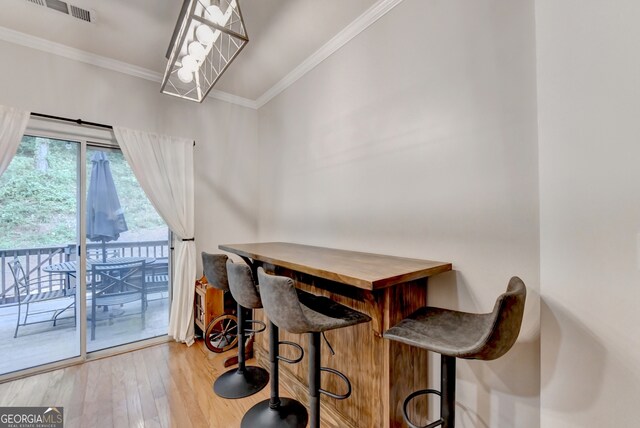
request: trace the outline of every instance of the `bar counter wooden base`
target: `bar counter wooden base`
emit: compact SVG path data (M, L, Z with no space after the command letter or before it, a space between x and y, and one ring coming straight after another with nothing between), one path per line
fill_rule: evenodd
M451 264L444 263L420 278L407 280L400 278L398 283L374 289L367 289L300 271L304 268L297 265L295 270L283 266L280 261L263 255L269 253L264 244L221 245L221 249L239 254L256 269L262 265L266 271L292 278L300 289L319 295L323 295L372 317L372 322L326 332L326 337L337 354L332 356L327 345L322 345L322 365L339 370L349 378L353 388L352 395L345 400L336 400L325 395L321 395L321 415L323 427L350 427L359 428L404 426L402 414L402 403L406 396L415 390L427 388L427 351L382 339L382 333L419 308L426 305L427 287L427 276L451 269ZM307 405L308 362L306 355L300 364L292 365L280 362L280 380L292 393L295 399ZM268 335L257 335L254 350L257 362L268 369ZM343 393L344 385L340 379L327 373L322 374L322 388L334 392ZM308 352L308 335L291 334L280 329L280 340L288 340L300 344ZM426 405L422 403L409 411L413 421L420 423L426 422ZM333 278L321 262L316 270L307 271ZM286 357L294 357L296 352L283 345L279 352ZM294 245L298 251L308 249L312 251L318 248L290 244L274 243L270 245ZM259 252L245 251L247 245L261 245ZM263 310L256 310L253 316L266 322ZM341 250L330 250L347 253Z

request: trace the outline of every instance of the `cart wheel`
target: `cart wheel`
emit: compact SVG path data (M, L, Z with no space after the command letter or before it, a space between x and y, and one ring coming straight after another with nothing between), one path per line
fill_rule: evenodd
M235 315L224 314L212 320L207 327L204 337L204 341L207 348L212 352L219 353L226 351L236 346L238 338L237 337L237 319Z

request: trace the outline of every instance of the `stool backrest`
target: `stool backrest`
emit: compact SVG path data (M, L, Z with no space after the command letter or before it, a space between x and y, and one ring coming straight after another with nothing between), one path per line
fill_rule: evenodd
M232 295L235 301L242 306L249 309L262 308L262 304L258 286L254 281L250 267L243 263L236 264L229 258L226 263L229 286Z
M493 318L492 327L484 341L485 343L481 351L473 358L484 360L491 360L499 358L507 352L513 345L516 341L519 334L523 318L526 296L526 286L520 278L513 276L510 281L506 292L499 296L495 304L491 317Z
M223 254L210 254L202 251L203 272L208 282L212 287L225 291L229 291L226 263L228 256Z
M268 275L261 266L258 270L258 278L260 286L259 290L263 306L269 320L279 327L292 333L305 333L311 331L312 327L309 323L302 310L294 284L291 278L280 276Z

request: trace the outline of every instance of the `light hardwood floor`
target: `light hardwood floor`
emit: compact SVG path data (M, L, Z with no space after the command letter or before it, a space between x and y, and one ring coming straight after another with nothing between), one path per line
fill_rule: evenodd
M143 349L5 383L0 385L0 406L64 406L65 428L78 427L207 427L226 428L239 427L243 414L256 403L268 398L269 386L254 396L238 400L227 400L217 397L212 390L213 379L228 369L223 367L223 360L235 351L219 354L210 353L199 340L195 345L190 347L172 342ZM250 359L249 364L256 363ZM283 396L289 396L283 391Z

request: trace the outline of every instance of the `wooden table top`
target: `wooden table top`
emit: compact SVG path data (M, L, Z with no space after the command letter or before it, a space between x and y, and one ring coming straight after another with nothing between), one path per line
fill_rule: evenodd
M338 282L369 290L373 290L391 286L452 270L452 263L391 256L311 246L298 244L277 242L263 243L227 244L218 246L221 250L277 266Z

